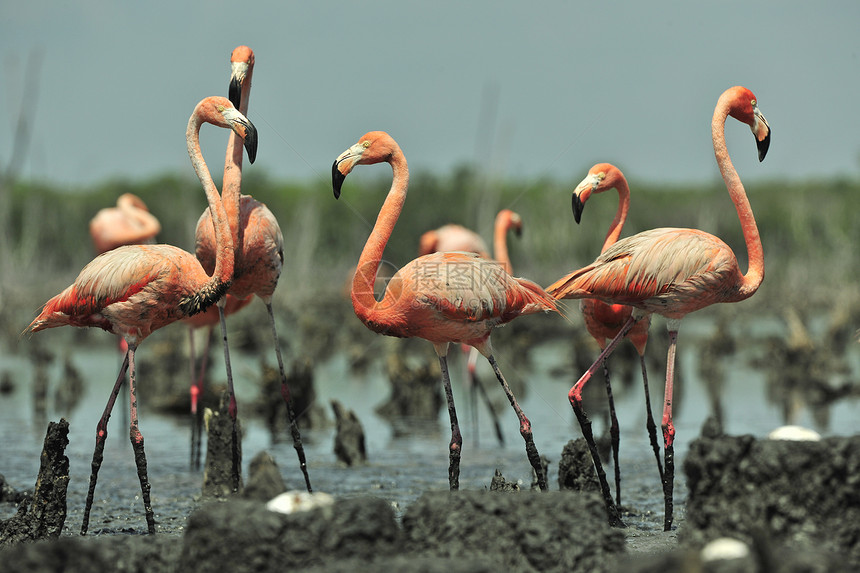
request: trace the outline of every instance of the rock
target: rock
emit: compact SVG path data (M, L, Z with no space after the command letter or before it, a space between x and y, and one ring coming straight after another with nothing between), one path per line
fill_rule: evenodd
M623 551L625 547L624 532L609 527L603 502L599 495L567 492L542 492L522 491L515 496L486 491L427 492L407 509L403 519L404 532L412 550L454 560L480 557L485 564L493 563L498 571L581 571L598 572L607 570L609 555Z
M503 476L499 469L496 469L490 485L490 491L497 492L516 492L520 491L520 487L518 483L512 482L508 482Z
M279 469L271 455L265 451L261 451L250 462L248 481L242 492L242 497L260 501L267 501L287 490Z
M397 553L402 545L403 535L395 520L394 513L389 503L379 498L364 497L340 500L330 505L288 514L267 510L263 503L236 499L205 505L189 517L181 556L177 565L177 571L217 572L229 571L233 573L302 570L350 559L364 563ZM363 570L375 570L365 564Z
M232 495L232 465L233 461L232 438L232 422L228 412L228 400L226 391L222 393L218 412L206 409L204 416L208 438L202 490L203 497L226 498ZM241 445L242 432L240 419L238 433L238 462L240 469L242 456ZM239 491L242 491L242 478L240 470L239 482Z
M755 535L771 540L778 555L785 548L822 552L845 556L849 568L860 568L860 436L824 438L820 441L762 440L747 435L697 439L692 442L684 466L689 490L685 526L681 533L682 541L698 544L720 537L732 537L752 545Z
M62 531L67 512L66 495L69 478L69 461L65 454L65 448L68 444L68 423L64 418L58 422L49 422L41 457L41 463L32 502L21 504L16 515L0 523L0 545L58 537Z
M339 461L349 466L367 463L367 459L364 430L354 411L347 409L336 400L332 400L331 404L336 420L336 433L334 443L334 451Z
M600 487L595 468L585 438L578 438L568 442L563 449L561 458L559 462L559 471L558 484L560 489L582 492L588 491L599 492Z

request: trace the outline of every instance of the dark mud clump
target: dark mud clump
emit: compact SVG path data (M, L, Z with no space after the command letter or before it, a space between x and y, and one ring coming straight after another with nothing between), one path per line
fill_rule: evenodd
M609 527L603 502L598 495L564 492L536 492L526 491L508 494L482 491L427 492L408 508L403 518L403 526L408 542L415 551L455 560L473 560L477 558L484 564L493 564L496 571L584 571L597 572L607 570L609 556L625 550L624 532Z
M68 444L68 423L65 419L49 423L41 456L41 462L32 502L23 501L20 506L16 515L0 523L0 545L58 537L62 531L67 512L66 495L69 479L69 461L65 454L65 449Z
M847 569L860 570L860 436L827 438L820 441L759 440L748 436L705 436L692 442L684 464L689 491L686 510L687 520L680 538L682 543L698 545L718 537L733 537L754 546L762 546L764 539L780 554L786 548L839 557Z
M336 432L334 444L334 451L339 461L348 466L365 464L367 459L364 430L355 412L346 408L338 400L332 400L331 404L336 420Z
M233 488L232 479L233 456L238 455L238 467L241 467L241 423L238 432L238 450L234 453L232 436L233 424L228 412L228 400L226 391L221 397L218 411L206 410L207 448L202 493L204 498L225 498L231 496ZM239 479L239 490L243 489L241 473Z
M563 449L559 465L558 485L561 490L600 492L600 486L588 446L585 438L578 438L567 443Z

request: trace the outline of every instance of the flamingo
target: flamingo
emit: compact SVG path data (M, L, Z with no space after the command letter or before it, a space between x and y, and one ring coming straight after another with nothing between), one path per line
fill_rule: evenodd
M482 238L476 233L458 224L448 224L433 230L425 232L419 239L419 256L437 252L449 252L454 251L473 252L488 260L493 260ZM504 266L508 274L514 275L507 247L507 232L512 229L519 238L522 232L522 219L519 214L509 209L503 209L497 214L494 225L494 248L495 260ZM476 376L476 366L479 353L476 349L467 345L461 345L463 353L468 355L467 371L470 382L469 387L474 391L480 389L493 420L496 434L500 444L504 444L504 438L492 403Z
M728 154L725 139L725 125L728 115L750 126L757 144L759 161L764 159L770 143L770 127L759 109L754 94L745 87L735 86L722 93L716 105L711 126L716 161L739 218L748 254L748 271L743 275L732 249L716 236L694 229L660 228L647 231L620 240L605 250L592 264L566 275L548 287L546 291L556 298L597 298L611 304L622 304L635 307L629 319L592 365L569 391L569 400L591 449L611 523L621 524L599 460L587 416L582 407L582 388L636 322L653 313L666 317L669 337L664 402L661 426L664 440L664 530L669 531L672 525L674 472L674 443L675 430L672 419L672 399L677 336L681 319L687 314L719 302L737 302L747 299L757 291L764 277L763 249L754 216L744 188Z
M192 469L199 469L200 465L202 425L203 419L202 410L199 409L198 404L204 389L204 378L206 371L212 332L215 326L219 324L220 318L217 305L212 305L204 311L182 320L189 327L190 369L191 380L190 391L191 420L192 432L191 442L190 465ZM252 302L252 296L241 300L228 293L225 297L224 312L226 317L240 310ZM203 327L206 331L204 349L199 370L196 367L196 361L194 339L194 331Z
M629 210L630 191L627 181L620 169L610 163L598 163L590 169L587 176L573 191L572 206L575 219L579 224L584 206L592 194L616 189L619 196L618 208L606 236L601 253L618 240ZM608 341L615 337L632 314L632 307L618 304L608 304L598 299L580 299L580 308L588 331L603 351ZM627 336L634 346L639 356L645 393L646 415L646 425L662 482L663 473L656 433L656 426L653 420L644 351L647 344L650 316L646 316L634 324ZM610 431L613 455L616 490L616 504L621 505L619 455L619 429L611 387L608 366L604 360L603 369L610 408Z
M242 299L255 295L263 301L268 312L281 379L281 392L285 402L293 441L308 492L312 490L300 433L293 410L277 333L272 305L272 298L278 282L283 263L283 237L276 218L266 206L249 195L240 194L242 160L241 149L236 138L230 137L226 156L222 199L229 220L235 251L235 270L229 294ZM238 109L246 114L255 59L253 50L246 46L239 46L232 52L229 94L235 105L236 99L242 99ZM210 269L215 265L216 242L209 209L201 215L196 228L196 255L205 269ZM232 388L232 375L223 302L218 305L224 345L225 360L228 380L228 389ZM233 460L238 461L238 436L236 426L237 409L235 397L230 389L229 413L233 421ZM238 463L234 463L233 490L238 491L239 482Z
M86 535L99 468L102 462L109 418L127 370L129 374L131 420L130 435L141 488L149 533L156 533L146 466L143 437L139 429L137 410L135 355L138 345L155 330L204 310L223 296L232 279L234 258L227 216L200 149L199 132L202 122L233 130L242 140L252 163L256 158L257 128L224 97L207 97L197 104L189 120L186 135L188 151L194 169L203 187L214 218L217 246L217 258L213 274L209 276L194 255L171 245L137 245L120 247L100 255L83 268L73 284L47 302L40 313L25 330L34 333L44 329L63 326L98 327L123 337L129 347L104 412L97 425L95 450L81 533Z
M547 490L546 477L532 434L531 425L510 389L494 357L490 338L491 330L521 315L552 311L558 312L554 299L535 283L529 280L510 276L501 264L485 259L474 253L434 253L411 260L392 277L380 301L374 297L373 287L383 252L404 204L408 186L408 166L401 148L389 134L381 131L371 131L336 158L332 168L334 198L339 198L343 181L356 165L386 162L392 167L393 181L370 236L361 253L353 281L351 296L356 316L372 331L389 336L423 338L433 344L440 363L452 432L449 448L449 488L459 490L459 465L462 443L451 387L447 364L448 343L465 343L476 348L490 363L518 418L528 457L542 490Z
M161 231L161 226L157 218L150 213L145 203L136 195L129 193L124 193L117 200L116 207L103 208L90 220L89 229L95 250L99 254L123 245L154 243L155 236Z

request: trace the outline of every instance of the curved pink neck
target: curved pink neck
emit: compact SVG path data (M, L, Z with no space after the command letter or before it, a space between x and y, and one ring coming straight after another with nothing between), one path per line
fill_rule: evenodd
M712 133L713 143L716 160L730 196L735 205L742 229L748 254L748 271L743 277L737 296L734 300L742 300L752 295L759 288L764 276L764 265L763 250L759 233L751 207L744 188L730 158L726 145L725 136L725 123L728 116L731 104L730 98L725 95L720 98L715 110L712 122Z
M507 233L511 226L510 216L500 213L496 218L494 230L494 259L498 262L503 265L508 274L514 275L507 246Z
M199 106L189 121L186 134L188 152L194 169L204 189L207 198L214 227L216 246L216 262L210 284L221 283L229 283L232 279L234 267L234 256L233 243L225 209L202 154L199 139L199 132L202 122Z
M409 175L406 158L398 147L392 154L389 160L393 173L393 179L390 189L379 213L375 224L361 254L354 276L351 295L355 312L360 319L366 320L378 304L374 296L374 286L378 269L384 250L403 207L407 193Z
M605 251L608 247L614 244L619 238L628 214L629 209L630 195L629 187L625 177L619 173L619 180L615 187L619 196L619 204L614 218L611 223L602 248L601 252Z
M243 157L243 142L236 133L230 132L226 153L223 180L222 197L235 249L242 245L242 237L239 237L239 204L241 192ZM239 111L247 117L251 83L253 72L253 62L248 67L245 78L243 82L240 96Z

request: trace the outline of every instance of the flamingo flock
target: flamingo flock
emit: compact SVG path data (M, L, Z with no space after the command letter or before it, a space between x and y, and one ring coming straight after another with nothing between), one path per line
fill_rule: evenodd
M737 85L720 94L711 122L715 158L741 224L749 263L744 273L732 249L719 238L697 229L659 228L620 238L630 205L630 188L620 169L609 163L597 163L573 190L572 209L577 224L591 195L615 189L620 199L601 251L591 264L567 274L545 288L531 280L514 276L505 240L508 230L521 231L521 217L505 208L497 219L494 256L479 236L460 226L448 225L422 235L418 257L402 266L391 278L380 297L373 292L383 254L406 203L410 175L405 154L393 137L384 131L368 131L336 158L331 168L334 197L339 199L347 176L357 165L389 164L393 180L354 271L350 292L354 314L371 331L387 336L424 339L435 347L452 432L448 445L448 481L450 490L458 490L463 443L448 366L448 350L452 342L486 358L516 415L527 458L540 490L548 490L546 470L535 444L532 421L525 415L499 366L490 337L494 329L522 316L540 313L562 314L564 299L579 299L586 329L601 349L599 356L568 392L568 400L591 452L610 524L623 527L620 511L619 436L607 360L623 338L629 338L640 358L645 395L646 423L664 494L664 530L671 530L673 519L674 457L673 391L677 336L683 316L716 303L741 301L755 294L765 275L762 245L749 200L726 147L725 128L729 116L750 126L762 161L769 147L770 129L751 90ZM128 372L131 417L129 430L149 534L156 531L142 434L138 422L135 357L138 347L153 331L182 320L190 329L221 327L233 439L232 488L239 491L240 470L238 418L225 317L249 304L255 295L266 305L294 445L308 492L313 489L283 367L272 300L284 263L284 240L275 215L262 203L241 192L243 150L253 164L257 147L257 130L247 116L255 58L252 49L242 45L232 52L229 97L207 96L194 107L186 128L187 153L209 204L196 225L196 255L171 245L150 243L161 226L139 198L122 195L116 209L101 211L90 226L98 254L66 289L48 301L25 331L33 333L58 326L99 327L120 337L127 346L120 370L98 425L81 533L87 533L112 408ZM603 368L610 410L610 431L615 472L615 495L613 499L582 401L583 388L599 368ZM652 313L666 318L669 343L661 424L663 460L651 409L644 355ZM220 195L203 157L198 134L204 122L230 130ZM192 469L199 465L200 435L198 399L202 389L202 370L198 375L191 346Z

